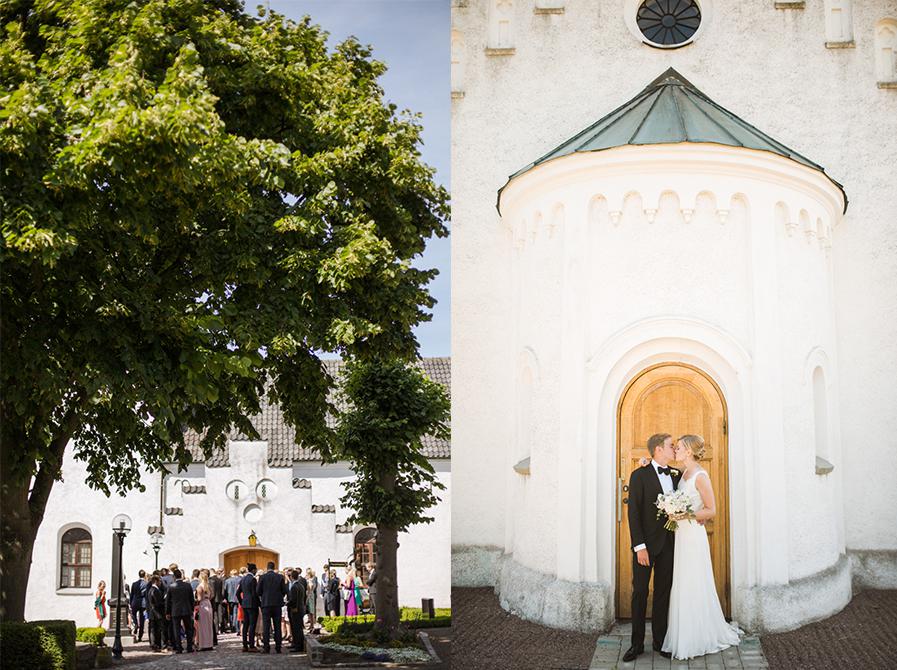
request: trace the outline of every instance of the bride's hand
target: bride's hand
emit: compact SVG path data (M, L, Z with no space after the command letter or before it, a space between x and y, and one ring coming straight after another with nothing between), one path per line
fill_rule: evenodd
M648 465L650 462L649 458L644 457L640 457L639 462L640 467L644 467Z

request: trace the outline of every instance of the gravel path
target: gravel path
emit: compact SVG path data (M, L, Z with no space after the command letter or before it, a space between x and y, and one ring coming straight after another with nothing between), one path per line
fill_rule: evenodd
M825 620L809 624L796 630L784 633L761 636L762 647L772 670L839 670L845 668L856 670L892 670L897 667L897 590L874 590L858 593L843 611Z
M582 670L589 668L599 634L585 634L556 630L523 620L504 611L490 588L452 588L453 625L455 638L453 649L453 667L463 670Z

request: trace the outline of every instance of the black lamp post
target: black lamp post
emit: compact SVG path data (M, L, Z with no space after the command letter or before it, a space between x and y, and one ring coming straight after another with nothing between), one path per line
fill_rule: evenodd
M161 548L164 543L164 530L160 529L152 534L151 537L152 538L151 545L154 551L155 555L155 570L158 570L158 560L159 552Z
M129 516L125 514L119 514L113 520L113 531L118 542L118 571L117 578L119 582L117 587L118 593L118 597L116 601L116 627L115 638L112 650L113 656L118 659L122 659L122 654L123 648L121 638L121 607L123 595L122 564L122 557L124 538L131 529L131 520Z

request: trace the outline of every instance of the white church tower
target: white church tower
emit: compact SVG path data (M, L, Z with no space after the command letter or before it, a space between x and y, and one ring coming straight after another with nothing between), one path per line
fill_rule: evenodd
M583 2L560 3L514 2L508 30L514 46L495 51L493 2L455 3L454 30L463 37L463 87L453 99L453 583L495 587L503 606L526 618L561 628L598 631L629 615L631 557L626 512L628 478L652 433L700 433L709 445L706 460L721 511L708 530L719 597L726 613L750 631L786 630L841 610L858 587L897 587L897 470L875 466L894 460L893 398L897 397L897 261L893 241L897 212L897 92L887 87L885 32L897 3Z

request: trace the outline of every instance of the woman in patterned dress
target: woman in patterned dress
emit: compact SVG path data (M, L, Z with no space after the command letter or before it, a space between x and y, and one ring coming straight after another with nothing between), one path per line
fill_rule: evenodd
M95 596L95 616L97 617L98 627L104 627L104 624L107 613L106 602L106 586L105 582L101 580L98 584Z

